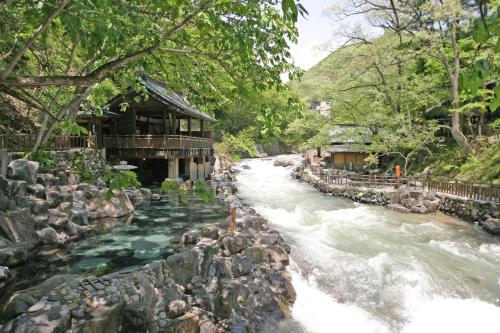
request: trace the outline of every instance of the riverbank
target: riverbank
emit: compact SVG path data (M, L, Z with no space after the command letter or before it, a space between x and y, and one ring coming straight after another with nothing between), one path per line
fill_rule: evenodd
M268 227L266 221L251 208L237 197L232 174L227 170L213 178L218 199L236 209L236 229L233 235L227 231L227 221L190 230L169 245L177 251L166 260L154 262L137 271L111 273L98 278L75 275L56 275L39 285L14 294L3 307L3 318L7 321L0 332L46 332L48 327L51 331L94 332L219 332L223 331L242 332L275 331L279 328L281 320L289 316L289 307L296 298L287 269L289 247L285 244L279 234Z
M333 196L347 198L357 202L374 205L386 206L391 209L405 213L414 213L421 214L434 213L438 211L448 215L454 216L472 223L477 223L490 233L496 235L500 235L500 205L496 203L460 197L453 195L423 191L424 190L413 190L403 186L399 189L376 189L356 187L347 187L329 184L314 174L302 164L292 171L292 177L313 185L319 191Z

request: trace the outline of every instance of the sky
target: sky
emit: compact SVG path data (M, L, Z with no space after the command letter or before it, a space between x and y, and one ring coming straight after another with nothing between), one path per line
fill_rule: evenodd
M372 28L362 16L354 16L344 20L340 21L331 15L331 8L340 6L344 3L348 3L348 0L302 0L301 2L309 14L304 18L300 16L297 25L299 32L299 39L297 44L291 46L292 61L297 66L306 70L313 66L342 44L346 40L339 37L342 31L351 29L356 26L361 26L365 32L377 35L381 33Z
M332 33L335 22L326 15L327 9L335 3L331 0L303 0L301 2L309 14L306 18L300 16L297 25L299 32L299 40L297 44L291 46L291 52L294 64L303 69L307 70L329 54L325 47L332 38Z

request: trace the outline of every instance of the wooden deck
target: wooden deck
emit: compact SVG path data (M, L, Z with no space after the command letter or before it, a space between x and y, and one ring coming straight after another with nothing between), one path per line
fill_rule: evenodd
M153 149L162 150L177 149L200 148L212 148L212 139L210 138L180 135L160 135L156 136L148 135L120 135L116 136L104 136L103 141L97 148L138 149ZM48 147L55 150L66 150L76 148L96 148L96 137L90 136L74 136L58 135L53 137ZM36 134L2 134L0 137L0 149L5 149L11 151L29 151L34 145L36 141Z

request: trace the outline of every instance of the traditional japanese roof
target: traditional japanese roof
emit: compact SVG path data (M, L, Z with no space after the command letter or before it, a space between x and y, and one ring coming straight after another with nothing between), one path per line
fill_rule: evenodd
M323 149L324 151L334 153L360 153L367 152L367 149L362 146L358 145L331 145Z
M148 75L143 73L141 73L138 78L144 86L149 96L166 105L172 106L180 113L193 118L206 120L211 122L215 122L215 119L191 106L177 93L168 91L166 83L155 79ZM134 88L129 88L125 93L117 96L108 102L107 108L117 104L117 102L123 100L123 96L128 94L134 92Z
M343 125L338 125L329 131L330 136L332 145L345 144L371 144L371 138L373 134L370 129L348 124L341 124Z

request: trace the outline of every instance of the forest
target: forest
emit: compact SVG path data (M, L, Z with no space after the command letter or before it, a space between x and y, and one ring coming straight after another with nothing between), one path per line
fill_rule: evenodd
M344 18L362 15L372 28L349 26L336 35L344 42L326 58L306 72L291 64L289 44L297 40L298 33L295 23L300 15L307 17L307 4L293 1L216 1L118 2L110 1L8 1L0 5L0 66L0 111L2 133L20 132L38 134L32 153L43 150L54 133L65 132L77 134L85 131L73 122L79 109L88 108L99 114L111 97L131 86L140 93L142 88L135 75L139 69L169 83L169 89L181 93L189 102L218 120L213 129L221 150L228 151L235 157L240 154L256 156L255 145L272 143L299 150L328 146L328 132L337 124L353 124L368 129L373 133L369 159L370 167L391 170L394 164L402 164L409 174L432 170L433 174L482 181L498 181L500 171L498 138L499 126L500 89L497 84L499 69L500 33L498 1L372 1L352 0L330 8L329 15L340 24ZM309 109L311 104L326 100L331 106L331 117L325 117Z

